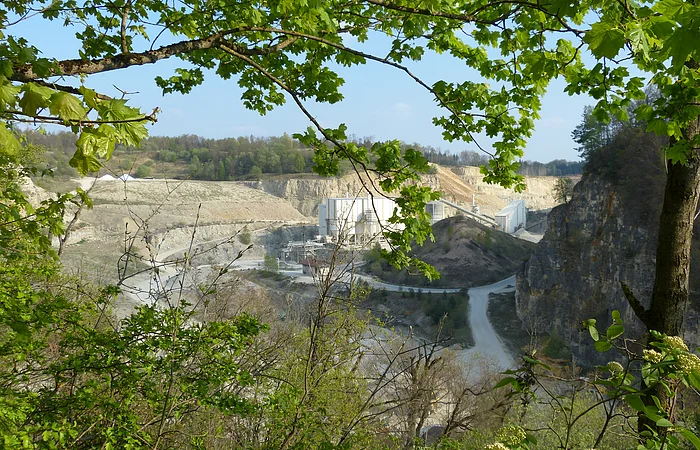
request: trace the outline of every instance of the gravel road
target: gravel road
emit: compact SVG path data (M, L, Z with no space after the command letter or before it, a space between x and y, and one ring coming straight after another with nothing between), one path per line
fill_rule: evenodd
M489 294L499 292L507 292L515 290L515 274L513 276L490 285L471 288L468 292L470 300L469 321L475 342L475 346L464 351L462 355L464 360L469 360L478 355L496 364L498 370L512 369L515 363L512 356L508 353L487 317L488 299Z

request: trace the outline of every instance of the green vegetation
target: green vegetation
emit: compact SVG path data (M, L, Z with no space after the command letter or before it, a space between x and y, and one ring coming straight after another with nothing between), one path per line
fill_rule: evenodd
M431 294L427 295L423 294L419 299L423 305L423 310L426 315L432 319L434 325L438 325L442 323L445 334L452 337L452 340L467 346L473 345L473 338L468 324L469 304L469 296L465 294Z
M386 321L389 326L396 326L405 331L410 327L417 337L426 340L439 340L443 345L448 346L458 344L465 348L474 347L474 340L468 319L469 309L469 296L465 293L426 293L419 288L415 289L410 288L402 292L390 292L383 290L373 290L361 305L372 311L383 311L382 315L376 318ZM428 319L424 320L423 315Z
M252 136L222 139L207 139L192 135L186 135L177 137L150 137L142 140L139 147L115 146L112 160L105 163L106 171L131 171L137 177L156 176L170 178L179 178L190 177L194 179L217 181L226 180L256 179L263 175L307 173L311 172L313 151L305 148L297 141L286 135L280 137L256 138ZM49 150L45 155L45 167L54 169L57 176L78 176L77 171L69 166L69 160L76 150L75 144L76 134L63 132L61 133L29 133L28 140Z
M586 110L582 122L577 128L581 154L586 159L584 173L602 178L613 184L622 198L621 203L631 217L640 224L654 232L658 229L661 206L663 201L666 170L663 156L663 148L668 145L668 139L646 131L644 122L606 125L595 122L591 115L591 110Z
M143 139L138 147L127 147L123 145L115 145L111 160L105 162L101 172L130 172L138 178L153 176L165 178L189 178L208 181L253 180L266 176L285 174L313 174L313 151L288 135L276 137L241 136L236 138L210 139L192 135L173 137L154 136ZM57 178L77 177L80 173L68 163L76 150L76 134L67 132L43 133L29 131L26 136L28 141L47 150L43 156L44 161L38 166L42 169L51 169ZM420 152L431 161L447 166L488 164L488 160L480 159L475 152L462 152L460 157L414 143L410 147ZM557 160L547 164L526 161L522 162L519 171L526 175L552 175L560 173L579 173L583 163ZM353 169L348 161L339 163L339 175L347 174ZM370 147L375 143L372 138L354 139L355 144ZM409 148L408 144L401 144L402 148ZM466 156L470 153L474 153L477 157Z
M431 281L409 270L398 270L385 259L377 247L369 250L363 256L365 263L364 269L376 276L391 283L434 288L459 288L484 285L504 279L513 274L523 262L527 260L535 247L533 243L518 239L487 226L481 225L469 218L454 216L433 225L434 242L428 242L413 251L414 256L429 263L438 269L443 275L440 279Z
M264 257L264 266L265 270L272 272L277 272L279 269L279 265L278 258L273 255L266 253Z
M543 344L542 352L544 356L552 359L564 361L571 361L571 352L567 345L559 336L554 333L542 338Z
M557 180L554 186L553 191L553 196L555 200L559 203L567 203L571 198L573 193L574 183L572 178L566 177L562 177Z
M252 236L250 230L246 227L248 226L244 226L244 227L238 234L238 238L241 243L245 245L250 245L252 242Z
M494 329L515 356L527 353L533 348L537 347L538 341L536 336L532 336L523 328L523 324L517 314L515 300L515 292L499 294L490 294L487 312L487 316Z
M322 176L336 175L348 164L378 176L378 187L399 196L401 231L386 232L394 251L381 253L395 266L438 277L433 267L411 255L413 243L421 244L433 237L424 205L439 195L416 182L429 165L422 153L395 140L362 146L349 139L345 123L324 126L308 108L313 102L335 104L343 99L339 69L372 62L413 78L442 109L433 120L448 140L475 143L474 136L490 136L490 164L481 167L486 181L524 190L519 160L541 110L541 99L552 81L563 78L567 94L589 94L597 103L591 113L599 122L626 121L633 101L644 99L644 85L654 85L660 95L634 105L633 113L648 131L669 138L664 154L667 182L660 221L655 283L648 309L630 292L625 292L631 308L649 332L645 355L626 353L628 360L599 369L593 383L599 408L590 409L606 418L597 430L589 430L574 396L592 385L576 377L569 401L552 395L543 442L566 450L579 445L573 433L583 427L586 448L603 448L620 411L640 420L634 439L650 449L700 448L698 437L674 417L677 394L683 385L697 388L700 363L680 339L687 307L692 225L700 197L700 50L696 44L700 31L696 4L683 0L643 2L563 1L526 2L434 1L424 5L406 1L326 2L181 2L113 0L3 0L0 6L0 161L2 189L0 240L0 360L0 429L5 447L166 448L337 448L417 445L428 413L449 398L452 410L444 430L465 430L475 423L473 410L493 421L509 406L504 397L473 406L470 389L456 388L449 363L427 345L405 350L406 339L395 344L393 371L358 377L362 333L369 325L334 303L329 289L321 289L308 326L280 341L293 344L277 353L254 353L263 325L248 315L204 323L192 319L179 298L172 308L141 307L122 323L109 327L102 308L118 291L113 287L99 287L95 296L64 284L48 238L63 233L63 211L71 201L89 202L81 192L52 199L39 206L30 205L18 187L19 177L32 175L33 162L22 158L30 152L15 124L62 126L79 134L69 164L81 174L98 171L119 145L136 148L147 136L146 124L157 121L158 108L128 106L129 98L112 98L89 87L92 75L178 57L181 66L155 77L163 93L188 93L210 76L237 80L244 106L263 115L291 99L314 126L293 137L313 152L313 169ZM458 58L482 79L421 81L405 65L421 60L428 50ZM40 29L49 19L71 28L81 48L60 50L80 59L63 60L26 40L17 24L28 20L26 29ZM537 378L550 367L530 356L521 368L502 380L527 407L529 393L548 390ZM531 448L536 440L518 427L507 424L492 435L502 448ZM603 335L590 320L586 325L599 351L612 348L622 333L619 312ZM189 171L213 177L231 176L230 167L191 155ZM380 399L367 380L402 380ZM268 160L251 162L248 174L255 179L277 164ZM635 388L634 365L642 365L643 390ZM136 159L124 158L118 167L132 169ZM170 45L157 40L165 32Z

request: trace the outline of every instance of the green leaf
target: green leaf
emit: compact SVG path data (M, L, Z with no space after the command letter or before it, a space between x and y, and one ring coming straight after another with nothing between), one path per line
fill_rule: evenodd
M673 425L674 424L667 419L663 418L662 418L660 419L659 419L655 422L656 426L663 427L672 427Z
M686 140L677 141L666 149L666 157L674 164L680 163L685 164L687 160L687 156L690 151L691 147L691 143Z
M4 153L8 155L17 155L21 148L21 146L15 135L4 125L0 125L0 149Z
M59 91L53 94L50 98L49 108L50 112L66 122L71 121L76 121L84 119L87 112L82 103L78 98L71 94Z
M117 122L112 125L116 131L115 135L118 141L127 146L138 146L143 138L148 137L148 131L143 123L146 121L139 121L143 116L139 109L130 107L126 105L126 100L120 99L113 99L108 101L103 101L96 105L102 120Z
M97 92L82 85L79 89L80 92L83 96L84 101L87 106L94 109L97 108L98 101L97 96Z
M613 310L611 314L612 317L615 322L617 322L621 320L621 315L619 311L620 310Z
M689 59L690 55L697 51L696 43L697 41L697 34L692 30L685 27L679 27L665 40L664 49L672 59L672 63L674 67L680 67Z
M76 153L69 161L69 165L76 168L81 175L85 175L91 172L95 172L99 170L102 166L99 160L93 155L84 155L81 153Z
M599 341L600 337L596 327L594 326L596 325L589 325L588 328L588 330L591 336L594 341Z
M693 6L691 3L681 0L662 0L653 4L651 9L655 12L670 19L675 19L676 14L683 14L692 10Z
M618 324L614 324L609 327L606 332L606 336L611 340L616 338L620 336L624 333L624 328L623 326Z
M645 406L643 402L639 396L635 394L631 394L631 395L624 396L627 403L628 403L630 407L639 412L641 412L645 410Z
M688 379L690 383L696 390L700 390L700 375L697 371L693 371L688 375Z
M623 46L625 42L625 38L624 33L613 24L603 22L599 22L592 25L591 29L586 33L583 39L589 46L591 53L598 58L614 58Z
M77 150L85 155L91 155L95 154L106 159L109 159L115 147L116 138L114 128L106 124L102 124L99 128L95 129L91 128L84 128L76 144Z
M0 60L0 74L8 78L12 76L13 72L13 70L12 61L11 61L7 59L4 59Z
M596 342L595 341L594 347L595 345L595 349L599 352L605 352L609 350L612 346L612 344L608 341L601 340Z
M627 32L627 38L630 42L634 52L643 56L645 60L649 60L649 41L645 30L642 23L638 22L633 22Z
M517 383L517 382L516 378L512 377L506 377L502 379L493 387L493 389L497 389L507 385L513 385Z
M88 209L92 209L93 205L93 201L92 200L87 193L81 188L77 188L76 191L81 200Z
M9 82L5 82L0 85L0 109L5 109L14 106L17 102L17 96L21 91L19 87L13 85Z
M45 108L49 105L49 100L54 92L52 89L32 83L27 83L22 88L24 94L20 100L19 103L23 113L31 116L35 116L38 110Z
M696 450L700 450L700 440L692 431L688 429L683 428L677 431L689 441L692 443Z

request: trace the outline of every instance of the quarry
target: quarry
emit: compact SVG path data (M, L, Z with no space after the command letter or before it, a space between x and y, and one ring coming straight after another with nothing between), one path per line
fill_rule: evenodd
M328 202L333 203L337 217L353 213L353 219L344 222L353 224L348 229L375 236L378 225L371 222L378 213L383 222L393 213L393 200L379 197L368 203L362 183L353 175L340 178L311 178L245 182L214 182L146 179L124 181L84 178L74 182L90 192L94 205L92 209L83 211L71 232L67 244L67 254L78 257L94 244L100 248L101 256L118 256L125 231L136 229L147 220L149 233L159 241L160 252L169 252L186 245L196 221L198 242L216 241L245 228L258 235L283 226L306 226L317 227L301 240L314 240L316 236L337 235L337 219L329 228ZM525 200L528 210L546 210L556 205L551 190L557 177L537 177L527 180L529 188L521 194L478 181L478 168L467 167L454 171L436 165L436 173L424 175L424 182L442 192L442 198L461 209L454 208L444 203L431 203L429 207L436 220L453 215L475 211L488 222L513 200ZM248 253L248 258L263 258L265 247L254 246ZM44 195L39 188L33 188L37 199ZM363 221L364 214L370 216L370 222ZM282 247L289 241L277 243ZM280 248L271 250L277 255ZM135 242L138 248L144 242ZM354 192L358 197L346 195Z
M89 263L96 278L114 281L120 272L114 267L127 248L139 257L133 266L140 270L191 254L194 258L197 278L204 279L232 259L235 272L264 269L266 262L273 260L277 271L293 283L313 286L328 269L333 250L339 242L353 256L335 271L352 271L355 281L362 281L376 291L406 293L412 284L424 282L421 276L393 280L386 272L386 281L363 268L363 252L374 245L385 246L380 230L386 228L396 206L393 199L376 195L372 199L354 175L341 178L292 178L253 182L209 182L149 179L85 178L73 181L87 191L93 200L93 207L82 211L70 230L63 257L66 267L79 272ZM481 232L498 233L504 224L512 232L526 233L531 238L539 235L526 231L525 206L528 201L542 210L556 206L551 193L556 177L539 177L528 181L531 187L522 194L477 182L478 168L466 167L456 170L435 166L434 173L425 175L424 182L441 191L444 201L429 202L427 209L435 224L449 217L464 216L483 224ZM445 274L433 287L426 285L419 288L425 295L458 293L463 289L509 278L508 265L494 260L494 267L502 268L492 273L479 261L472 281L451 274L453 263L443 264L435 260L436 267L444 268ZM126 294L117 310L118 316L125 317L131 308L147 299L154 284L148 274L132 276L123 284ZM412 318L399 313L398 326L412 326L423 321L422 313ZM161 272L161 284L170 286L177 281L173 266ZM247 278L248 289L267 290L254 278ZM466 255L456 256L460 244L454 244L454 261L463 261ZM476 342L494 342L493 334L484 341L480 335ZM36 198L47 194L34 187ZM484 307L478 322L487 321ZM500 356L501 365L513 360ZM504 354L497 345L493 354ZM284 316L294 313L282 307ZM512 280L502 286L515 286ZM341 282L350 282L348 275Z

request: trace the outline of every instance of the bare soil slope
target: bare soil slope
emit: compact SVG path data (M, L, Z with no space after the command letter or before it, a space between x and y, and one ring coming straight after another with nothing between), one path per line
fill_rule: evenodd
M448 200L453 196L458 203L472 204L471 192L465 197L459 189L451 188L456 184L455 179L470 187L474 193L476 202L483 214L494 215L512 200L521 199L525 200L527 208L531 210L540 210L552 208L558 204L551 193L558 177L553 176L531 177L525 177L527 189L520 194L511 189L505 189L501 186L485 183L478 167L457 167L453 169L438 167L438 175L441 186Z
M137 250L143 251L146 242L140 238L144 231L139 229L145 220L148 224L148 233L160 243L159 253L168 253L186 247L192 238L196 222L195 242L209 242L223 239L233 235L244 227L253 232L257 229L284 224L306 224L311 221L285 200L239 183L190 181L142 180L124 182L98 180L90 192L94 207L81 213L80 218L70 236L64 260L71 266L90 264L112 269L118 257L123 251L126 232L131 236L140 231L134 244Z
M378 266L374 265L373 273L393 283L430 287L449 287L454 288L480 286L500 281L514 274L524 262L528 260L537 244L515 238L507 234L480 224L473 220L462 216L454 216L436 223L433 227L436 242L427 242L424 246L415 248L415 256L432 265L441 273L441 278L429 283L425 277L404 271L398 272L385 265L381 274L376 273Z

